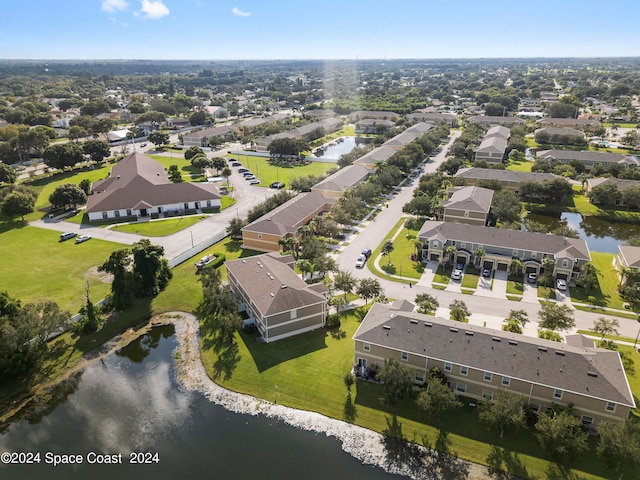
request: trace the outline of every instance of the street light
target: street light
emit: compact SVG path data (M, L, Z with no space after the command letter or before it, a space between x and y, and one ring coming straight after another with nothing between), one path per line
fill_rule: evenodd
M190 232L192 247L193 249L194 247L193 233L191 230Z

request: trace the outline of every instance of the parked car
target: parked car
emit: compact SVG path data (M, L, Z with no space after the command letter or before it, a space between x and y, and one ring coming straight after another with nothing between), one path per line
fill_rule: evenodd
M91 239L92 237L89 235L80 235L82 236L78 236L75 241L76 244L85 242Z
M372 250L369 248L365 248L361 253L368 259L371 255L372 254Z
M62 233L60 236L60 242L65 241L77 236L77 233L73 232L65 232L67 233Z
M527 277L527 279L528 283L535 284L537 279L537 277L536 273L529 273Z
M248 172L250 171L246 168L239 168L238 171L239 173L243 173Z
M259 179L255 178L251 179L250 178L249 184L252 185L256 185L261 183Z
M566 280L562 279L558 279L556 283L557 289L562 291L566 291L567 289L567 284Z
M248 176L245 176L245 180L249 181L257 179L256 178L256 177L252 175Z
M240 167L242 164L241 163L236 161L232 161L231 164L232 167Z
M280 189L284 188L285 184L282 182L281 182L277 181L279 182L274 182L270 184L270 188L275 189Z
M461 280L462 276L462 270L458 269L455 269L452 274L452 277L450 277L454 280Z
M464 264L460 263L457 263L455 267L455 269L459 270L463 270L464 268Z
M491 277L491 271L488 269L483 269L482 274L483 277L487 278Z
M363 268L366 262L367 258L363 255L362 254L357 257L355 264L356 269L357 268Z
M248 171L244 172L241 174L245 177L250 176L254 176L254 174L252 172Z
M195 265L197 269L197 270L201 270L203 268L207 265L214 261L216 257L212 254L211 254L201 258Z

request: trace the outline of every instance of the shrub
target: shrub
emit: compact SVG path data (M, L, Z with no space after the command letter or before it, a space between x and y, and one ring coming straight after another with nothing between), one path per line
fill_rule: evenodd
M328 329L334 329L340 327L340 319L338 314L332 314L328 316L325 326Z

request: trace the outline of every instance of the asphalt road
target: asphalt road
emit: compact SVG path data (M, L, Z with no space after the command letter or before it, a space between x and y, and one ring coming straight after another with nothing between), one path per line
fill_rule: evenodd
M404 186L395 197L388 201L388 208L383 208L374 220L366 222L358 227L360 233L347 238L349 243L338 257L339 269L349 271L359 278L374 278L379 280L387 297L414 301L417 293L429 293L437 298L441 307L446 307L454 300L463 300L474 314L505 318L511 309L521 309L527 311L531 323L525 330L525 334L535 335L539 308L539 303L516 302L505 299L468 295L415 285L411 288L406 284L376 277L368 268L355 269L355 261L364 248L375 249L403 214L402 208L412 197L414 188L419 184L419 177ZM440 153L423 166L423 173L432 173L446 158L446 153L450 145L462 132L456 130ZM595 320L603 314L574 310L576 329L591 329ZM619 335L635 339L640 330L640 324L634 320L616 317L620 321Z

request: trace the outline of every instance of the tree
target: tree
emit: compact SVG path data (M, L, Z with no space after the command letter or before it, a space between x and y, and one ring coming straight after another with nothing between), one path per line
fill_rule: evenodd
M418 195L413 198L403 206L403 212L421 217L428 217L434 215L434 200L430 197L426 195Z
M524 326L529 322L528 313L524 310L510 310L509 314L505 320L502 328L504 331L508 331L514 333L522 334Z
M590 263L586 263L586 264L582 266L582 271L580 276L576 280L576 285L583 289L587 292L596 288L599 284L597 276L597 270L594 265Z
M500 431L500 438L503 438L505 429L516 429L525 427L525 404L521 395L500 389L495 395L492 401L484 398L480 403L479 419L489 427Z
M416 295L415 300L418 307L418 313L427 314L432 314L436 311L439 306L439 303L436 297L426 293L421 293Z
M227 165L226 161L222 158L218 157L216 157L212 159L212 166L217 169L216 170L218 176L219 175L219 171L227 166Z
M84 151L81 145L74 142L67 142L65 143L59 143L51 145L44 150L43 155L44 160L47 165L52 168L64 169L68 167L71 167L84 160Z
M160 290L164 289L173 275L167 260L163 257L164 253L164 248L158 245L154 245L147 239L142 239L132 245L133 266L132 270L136 296L141 297L146 297L158 294Z
M228 225L226 229L227 234L228 234L233 238L242 238L242 228L248 224L244 219L242 219L235 217L230 220Z
M302 259L297 261L297 264L299 268L303 273L303 281L304 279L304 275L305 273L309 273L309 280L311 280L313 276L313 273L315 269L315 265L314 264L311 260L307 259Z
M454 245L446 245L443 249L443 259L446 263L450 263L452 259L452 255L456 252L457 252L457 247Z
M348 271L338 270L334 276L334 286L335 288L344 292L344 299L347 300L347 294L352 292L356 285L357 281L355 277Z
M35 203L35 197L22 191L14 191L4 196L0 209L3 215L12 218L17 216L21 216L21 220L24 221L24 216L34 211Z
M640 185L631 185L621 190L621 201L626 205L627 209L636 209L640 208Z
M129 249L120 249L111 253L109 257L103 264L98 267L98 271L108 273L112 275L113 279L111 287L111 304L115 310L122 310L132 304L135 297L133 290L133 278L130 270L130 266L132 261Z
M604 206L605 207L612 207L618 204L622 198L622 194L618 189L615 183L611 182L606 182L592 188L587 194L587 196L591 203Z
M468 318L471 313L467 306L465 302L460 300L455 300L449 305L450 311L450 318L455 321L466 323L468 323Z
M602 457L608 467L615 468L618 472L624 461L624 465L634 466L640 462L640 429L637 423L631 419L628 419L622 424L603 421L598 424L598 434L599 438L596 450L598 454Z
M154 144L156 147L168 144L169 142L169 134L160 132L158 131L152 131L147 137L148 141Z
M599 316L595 321L592 329L591 329L594 333L601 334L601 342L606 335L618 335L618 331L617 329L620 325L619 321L615 318L607 318L603 316Z
M187 160L191 160L192 158L200 155L204 156L205 152L200 147L196 146L191 146L186 150L184 154L184 158Z
M505 223L516 222L520 220L521 206L519 200L514 192L506 189L503 189L494 193L491 205L491 212L496 223Z
M100 326L101 319L94 304L90 298L90 290L88 282L85 285L85 291L83 295L85 299L85 304L80 312L83 316L81 323L81 330L85 333L92 333L97 331Z
M414 372L410 367L401 363L394 359L386 359L380 370L376 376L377 379L383 383L384 392L385 396L385 400L388 404L393 405L398 401L406 397L412 392L412 388L414 377Z
M344 376L343 378L343 382L345 385L349 394L351 392L351 388L355 381L353 374L351 372L347 372Z
M89 140L83 143L83 152L89 156L92 160L97 162L101 161L105 158L110 156L110 149L107 143L103 141L97 140Z
M538 314L540 321L539 326L540 328L555 331L567 331L575 326L575 321L573 317L573 311L568 305L544 302L541 307Z
M391 263L391 259L390 254L394 249L394 246L392 241L388 240L382 245L381 252L382 256L388 256L388 265L392 264Z
M438 378L430 375L427 389L420 393L417 400L417 406L422 410L439 425L444 415L451 410L462 407L462 403L458 399L457 395L452 391Z
M206 157L207 156L203 154L199 154L197 155L192 157L190 160L193 167L199 169L204 169L212 165L212 161Z
M555 459L559 460L567 457L571 458L583 451L587 449L587 433L583 431L582 421L567 411L562 411L558 413L544 414L539 416L538 421L535 426L536 436L541 446L545 450Z
M198 317L202 321L206 328L214 332L221 348L227 348L234 343L234 334L242 325L242 319L237 312L237 300L230 291L228 286L225 286L222 281L221 273L219 269L209 268L202 271L199 280L202 284L203 298L195 311Z
M181 173L180 173L178 165L173 164L175 165L170 165L168 170L169 176L169 180L175 183L179 183L183 181Z
M17 177L16 173L14 169L8 165L0 161L0 183L7 183L11 184L15 183Z
M228 183L228 178L232 175L232 171L231 168L227 167L224 167L222 170L221 174L227 181Z
M86 194L84 195L89 195L91 191L91 187L92 183L89 179L85 178L79 183L79 188Z
M71 204L75 210L77 205L86 203L87 199L86 193L77 185L69 183L65 183L56 187L49 197L49 201L54 208L61 208Z
M377 297L382 293L382 289L380 283L377 279L364 278L360 280L360 281L358 286L356 290L356 294L362 298L363 297L368 305L368 300Z
M524 263L518 258L514 258L510 261L509 265L509 268L511 272L515 272L516 275L519 275L524 267Z
M480 267L481 262L482 258L486 255L486 251L482 248L476 248L473 252L474 257L474 261L477 266Z

